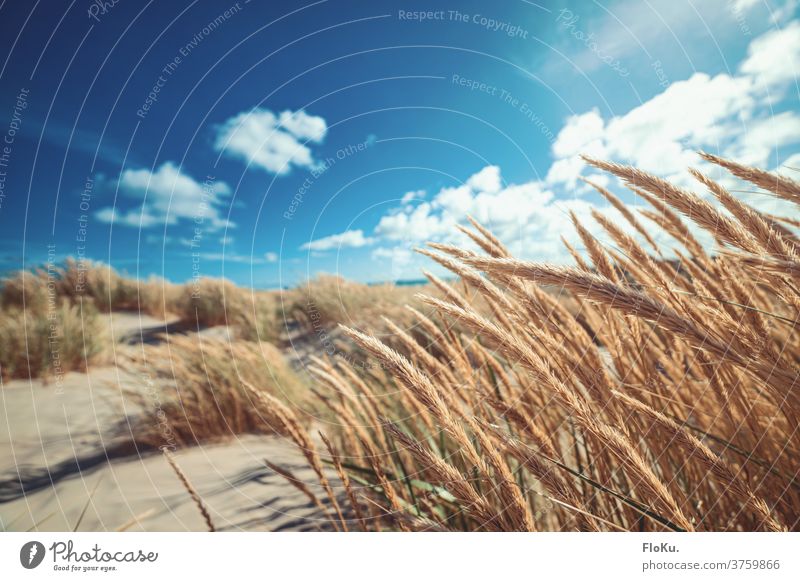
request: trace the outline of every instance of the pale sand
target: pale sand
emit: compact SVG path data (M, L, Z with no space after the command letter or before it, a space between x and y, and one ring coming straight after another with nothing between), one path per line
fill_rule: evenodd
M139 379L109 366L90 370L90 374L68 373L61 383L32 380L6 382L0 390L0 530L26 530L36 527L48 531L73 530L89 502L78 530L114 530L128 525L130 530L205 530L205 526L198 510L160 453L107 458L107 453L126 438L117 437L127 419L138 415L140 408L122 394L125 389L138 389ZM280 439L267 436L244 436L226 443L179 450L174 457L209 507L216 528L227 530L310 530L329 528L326 520L305 496L263 464L265 458L291 471L317 492L315 476L294 447ZM139 315L114 313L114 338L127 340L139 333ZM165 323L144 317L148 331ZM119 345L117 350L137 349Z

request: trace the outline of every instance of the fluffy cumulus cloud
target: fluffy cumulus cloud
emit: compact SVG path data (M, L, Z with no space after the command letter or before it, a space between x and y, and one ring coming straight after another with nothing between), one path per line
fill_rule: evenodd
M365 237L363 230L349 230L342 233L332 235L308 242L302 245L299 249L304 250L322 252L334 249L349 248L357 248L370 245L375 241L371 238Z
M788 26L761 36L751 43L748 50L748 56L739 69L742 73L752 78L758 83L767 87L774 87L795 80L800 72L800 22L794 20Z
M123 197L140 201L140 205L128 210L109 208L100 209L95 215L100 221L142 228L149 228L157 225L174 224L182 219L191 220L212 230L233 226L220 213L231 190L226 183L209 178L202 183L182 172L180 168L171 162L166 162L154 171L147 169L128 169L122 172L115 185Z
M532 181L519 184L505 184L500 171L496 166L488 166L471 176L460 186L443 188L424 201L413 207L401 206L383 216L374 230L374 238L381 245L372 252L372 258L383 263L389 259L393 278L408 278L418 276L421 267L430 267L429 261L412 253L412 249L429 241L445 242L471 247L471 241L456 228L470 214L509 244L518 256L564 262L568 256L559 238L565 233L571 232L570 212L574 212L583 221L589 221L593 205L579 198L558 199L543 181ZM571 234L567 237L576 244L575 237Z
M561 241L563 236L572 246L582 247L570 220L573 214L603 243L612 243L591 214L596 210L612 219L619 227L636 236L632 229L609 204L592 203L583 195L592 189L577 179L581 174L599 185L616 189L616 181L585 166L579 154L625 162L703 192L686 173L687 166L704 167L695 151L704 148L758 166L772 168L781 160L784 169L800 166L800 154L789 156L800 145L800 118L795 107L786 110L785 102L791 94L796 100L795 67L800 61L800 22L755 38L735 75L697 73L668 87L662 92L623 115L604 118L596 108L568 118L552 145L553 161L545 179L516 184L504 183L499 166L488 166L475 173L462 184L443 188L427 197L423 191L404 195L401 204L381 217L373 233L376 246L371 255L375 261L391 261L392 278L416 277L422 267L431 267L430 261L412 253L411 249L432 240L470 246L470 241L455 228L470 214L489 227L520 257L564 263L572 260ZM768 212L783 213L795 211L770 196L741 193L743 200ZM668 237L651 224L654 239L671 245ZM695 231L700 241L710 246L714 243L706 232ZM622 198L633 203L630 192Z
M497 166L488 166L469 178L467 185L474 190L477 191L492 193L498 192L502 188L502 183L500 173L500 168Z
M328 130L327 123L322 117L312 116L301 110L295 112L285 111L277 114L267 109L258 108L251 111L243 112L229 119L217 128L215 149L231 157L238 158L272 173L280 175L290 172L292 167L311 168L316 164L310 145L322 142Z
M609 158L630 163L644 170L661 174L682 183L687 183L686 166L698 163L694 152L699 149L728 152L751 164L768 166L782 149L800 141L800 116L795 110L775 113L773 108L787 92L794 89L800 65L800 22L795 21L781 29L772 30L753 40L736 75L720 74L713 76L697 72L688 79L673 83L661 93L625 114L605 119L596 109L568 118L553 146L554 161L547 175L549 185L576 186L576 176L585 167L578 154Z
M425 190L418 190L416 191L410 191L404 194L401 198L401 204L405 205L417 200L421 200L425 198L426 194Z

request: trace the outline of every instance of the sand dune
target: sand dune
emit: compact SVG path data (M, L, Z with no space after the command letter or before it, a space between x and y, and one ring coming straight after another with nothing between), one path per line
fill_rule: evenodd
M124 396L126 391L139 389L137 378L111 365L80 373L68 373L62 381L18 380L5 383L0 391L0 529L9 530L115 530L122 527L132 530L203 530L205 525L195 505L162 455L157 452L140 453L124 446L128 420L142 411L132 398ZM315 530L328 524L306 497L264 465L264 459L290 469L305 482L314 482L314 475L290 444L271 436L246 436L221 444L176 451L175 458L207 504L217 529ZM151 338L173 323L126 313L114 313L110 318L118 356L128 349L136 349L137 338ZM225 331L216 329L203 332L218 334Z

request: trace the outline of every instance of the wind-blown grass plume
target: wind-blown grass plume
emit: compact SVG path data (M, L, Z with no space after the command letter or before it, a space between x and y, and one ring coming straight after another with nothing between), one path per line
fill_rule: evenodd
M141 402L150 412L134 426L133 439L143 447L180 446L221 439L237 433L278 434L292 441L314 473L315 482L301 482L286 468L267 463L320 508L338 530L639 530L643 531L800 530L800 266L796 222L756 210L701 172L691 171L708 199L629 166L588 159L589 164L618 176L650 207L634 215L616 195L592 183L622 219L594 210L592 217L612 240L607 245L574 215L570 215L583 248L566 247L578 266L555 265L514 258L502 241L474 219L459 228L473 244L468 249L436 242L419 251L453 276L425 273L431 284L421 289L365 286L325 276L301 288L274 295L249 295L226 282L204 281L194 297L185 292L171 304L187 318L206 324L233 324L244 341L226 342L174 336L162 347L144 347L132 362L154 385ZM335 334L371 363L360 367L341 357L307 357L311 386L301 382L274 346L254 342L283 325L295 332ZM800 189L792 180L704 154L704 158L788 202L800 203ZM42 286L19 279L5 287L4 308L21 309L20 300L35 305ZM697 230L710 234L717 246L704 248ZM0 342L12 338L0 325ZM312 414L320 425L308 426Z
M705 152L700 152L700 156L708 161L724 168L737 177L788 201L800 204L800 183L785 177L756 168L737 163Z
M221 440L244 433L287 434L284 422L275 415L274 406L265 404L263 400L254 396L248 385L257 385L259 391L301 407L306 397L305 385L290 367L279 350L270 344L241 341L233 342L189 336L171 336L165 345L148 346L132 355L128 367L136 371L138 377L143 378L144 389L135 391L145 413L133 427L131 436L137 445L151 449L166 446L173 448Z

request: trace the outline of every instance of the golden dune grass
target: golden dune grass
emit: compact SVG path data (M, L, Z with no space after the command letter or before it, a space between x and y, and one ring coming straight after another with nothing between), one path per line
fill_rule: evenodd
M284 292L280 299L280 311L285 322L296 321L306 332L315 333L323 329L333 329L339 324L358 324L376 320L380 315L390 315L396 318L403 318L405 305L410 302L415 302L414 296L415 290L411 287L400 287L389 283L370 286L332 275L320 275L295 288Z
M175 311L179 295L180 287L157 277L150 277L147 281L125 278L109 266L98 262L88 261L80 262L69 258L62 264L54 265L49 272L42 268L30 272L26 271L17 272L3 280L0 301L3 308L15 307L36 310L44 306L48 298L48 292L72 303L89 302L100 312L109 312L115 310L132 310L162 318Z
M191 327L199 328L222 325L232 327L235 338L249 341L279 342L283 326L279 316L279 292L248 290L237 286L230 281L222 279L203 278L181 286L173 306L174 312Z
M54 297L51 303L44 302L33 308L25 309L11 307L0 310L0 374L4 378L15 378L44 377L58 382L64 373L75 370L85 370L88 366L101 360L107 343L106 331L99 318L96 310L92 304L70 304L65 300Z
M358 324L378 320L381 314L390 314L394 320L412 320L403 305L415 301L412 289L389 284L370 286L330 276L321 276L297 288L285 291L266 291L246 289L224 279L203 278L184 284L175 284L156 277L140 280L125 278L106 264L67 259L64 263L34 270L18 272L2 280L0 291L0 370L5 377L35 377L52 373L52 366L42 346L50 332L50 322L57 321L67 349L73 351L86 342L88 358L66 353L61 367L65 370L84 368L90 362L100 360L108 346L105 335L99 332L100 322L96 314L117 311L137 312L165 320L178 318L185 329L202 329L215 326L229 326L231 338L238 341L266 342L278 345L290 340L293 333L305 333L319 345L322 336L341 323ZM72 324L78 312L82 312L83 326Z
M124 278L108 266L98 263L81 263L68 258L64 263L34 270L18 272L2 280L0 291L0 373L5 377L58 377L69 370L83 370L93 363L101 363L108 354L108 333L98 313L116 310L134 310L164 319L175 309L178 286L153 277L146 281L138 281Z
M163 344L146 346L132 353L124 365L135 372L140 384L132 394L145 410L132 429L131 438L136 444L145 448L174 448L222 440L233 435L250 433L287 434L271 406L264 405L247 386L257 384L258 390L302 408L307 390L276 347L268 343L261 343L175 335Z
M796 328L800 314L800 242L789 221L764 214L740 202L726 188L698 172L693 174L724 210L688 191L630 167L588 159L589 163L618 177L653 207L640 213L674 238L681 261L665 260L669 249L659 247L640 221L609 192L598 188L645 242L645 247L599 212L594 217L615 243L612 250L574 219L590 261L571 250L578 266L564 267L514 259L497 238L475 221L469 233L483 253L437 244L423 252L461 278L457 287L432 277L439 296L417 296L430 311L407 310L417 323L413 335L387 322L394 335L385 340L352 328L342 329L356 345L382 364L381 372L362 373L340 359L314 361L315 393L337 422L323 434L327 452L322 459L340 473L342 528L413 530L798 530L800 526L800 442L798 437L800 338ZM778 197L800 203L800 185L786 178L706 155L706 159ZM713 256L703 249L683 220L712 233L720 250ZM310 434L292 436L301 449L308 446ZM282 415L295 414L284 405Z

